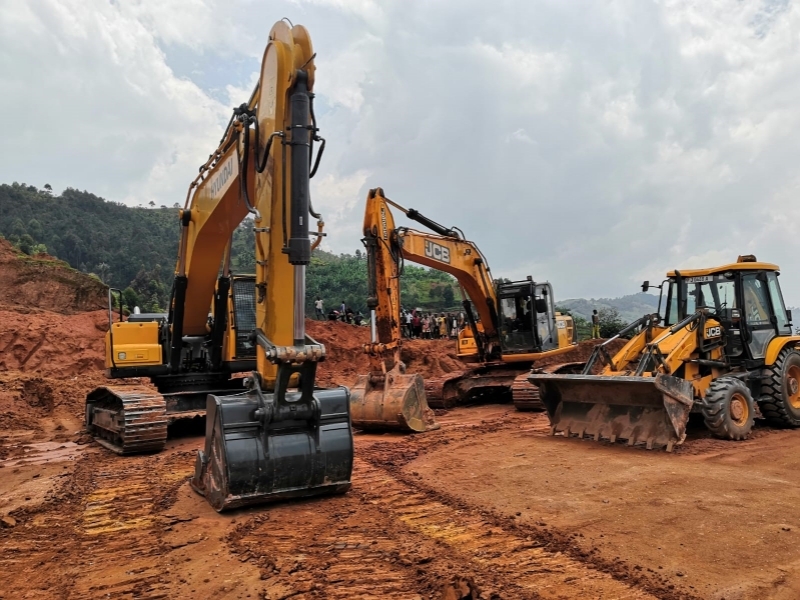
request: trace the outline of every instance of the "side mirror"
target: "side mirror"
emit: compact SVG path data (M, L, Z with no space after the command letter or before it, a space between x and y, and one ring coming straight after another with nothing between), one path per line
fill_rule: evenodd
M792 312L789 308L788 310L787 308L786 313L788 323L786 324L791 324L793 320L792 316Z
M649 280L645 280L642 285L641 288L643 293L645 293L649 290L650 286Z
M547 313L548 307L546 300L539 298L541 299L536 299L535 304L535 306L537 313Z

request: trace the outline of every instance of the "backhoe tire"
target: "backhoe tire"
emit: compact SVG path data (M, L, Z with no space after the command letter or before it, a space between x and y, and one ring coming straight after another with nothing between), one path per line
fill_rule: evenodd
M754 424L754 418L755 408L753 399L749 389L741 380L733 377L721 377L712 382L702 402L701 410L707 427L716 437L729 440L742 440L747 438Z
M764 369L765 378L762 384L762 394L758 403L762 414L771 425L782 427L800 427L800 352L790 348L785 348L778 356L774 364Z

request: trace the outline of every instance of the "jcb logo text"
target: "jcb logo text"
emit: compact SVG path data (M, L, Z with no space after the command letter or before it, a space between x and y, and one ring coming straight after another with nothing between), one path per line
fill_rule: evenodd
M450 254L449 249L445 247L427 240L425 242L425 256L441 262L449 264L450 262Z

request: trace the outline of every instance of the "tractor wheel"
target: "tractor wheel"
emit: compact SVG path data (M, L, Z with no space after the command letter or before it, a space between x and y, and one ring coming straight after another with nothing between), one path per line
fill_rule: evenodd
M749 389L741 380L733 377L722 377L713 381L709 387L703 400L701 408L705 423L709 430L717 437L730 440L743 440L748 436L754 424L754 402Z
M779 355L774 364L764 369L765 378L762 384L762 395L759 401L759 407L763 416L773 425L788 427L800 427L800 353L790 348L785 348Z

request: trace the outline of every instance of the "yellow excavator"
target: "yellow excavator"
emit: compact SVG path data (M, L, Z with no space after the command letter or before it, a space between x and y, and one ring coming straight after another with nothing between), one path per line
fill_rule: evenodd
M206 437L191 484L218 511L279 499L345 492L349 488L353 461L353 443L349 412L349 391L345 388L315 389L316 365L325 358L326 348L305 334L305 269L311 256L310 217L318 218L317 243L322 235L322 220L310 204L309 182L319 164L325 141L319 137L313 109L315 57L307 29L280 21L273 26L264 55L259 81L248 103L236 108L220 143L189 188L185 207L180 213L181 237L169 315L142 315L112 323L106 338L108 375L112 378L149 376L155 386L105 386L88 394L85 426L98 441L120 453L158 451L165 445L167 420L191 414L206 414ZM229 275L230 235L249 213L254 218L256 273L248 278ZM318 142L320 148L314 161L312 148ZM249 371L249 377L237 378L231 375Z
M429 421L416 421L421 427L407 426L411 419L425 413L428 407L444 408L486 396L511 398L516 379L528 377L533 361L569 352L575 345L576 333L572 317L559 315L555 310L552 289L549 283L528 280L495 284L486 260L476 245L455 228L447 228L412 209L407 209L387 198L380 187L369 191L365 212L364 231L369 270L378 276L370 276L370 309L374 308L376 334L366 348L367 353L378 356L380 351L394 351L400 345L399 312L399 277L404 259L452 274L470 299L463 302L470 333L458 337L459 356L476 362L474 367L424 381L424 397L419 389L417 375L397 377L398 371L386 370L379 361L373 363L372 373L359 379L351 397L351 412L354 426L371 428L386 427L419 431L430 428ZM390 206L432 231L424 232L396 226ZM385 398L403 398L404 402L388 402ZM536 388L524 380L523 385L535 392Z
M375 190L371 190L367 203L363 229L367 260L368 284L367 306L370 318L370 342L363 347L370 360L370 374L359 376L351 391L351 414L354 424L361 429L390 429L421 432L438 428L433 412L427 404L423 378L418 374L407 374L405 365L400 358L402 343L400 316L400 257L393 241L395 226L393 215L376 197Z
M668 452L684 441L690 412L701 413L707 428L717 437L732 440L746 439L753 426L757 405L766 421L781 427L800 427L800 336L793 336L790 311L785 308L778 277L779 266L758 261L749 254L730 264L707 269L673 270L658 288L667 294L664 315L658 313L645 316L626 327L619 336L633 335L621 350L612 357L605 347L611 340L597 346L581 374L532 373L528 379L539 387L554 433L644 445L648 448L665 447ZM650 288L649 282L644 283L643 292Z

